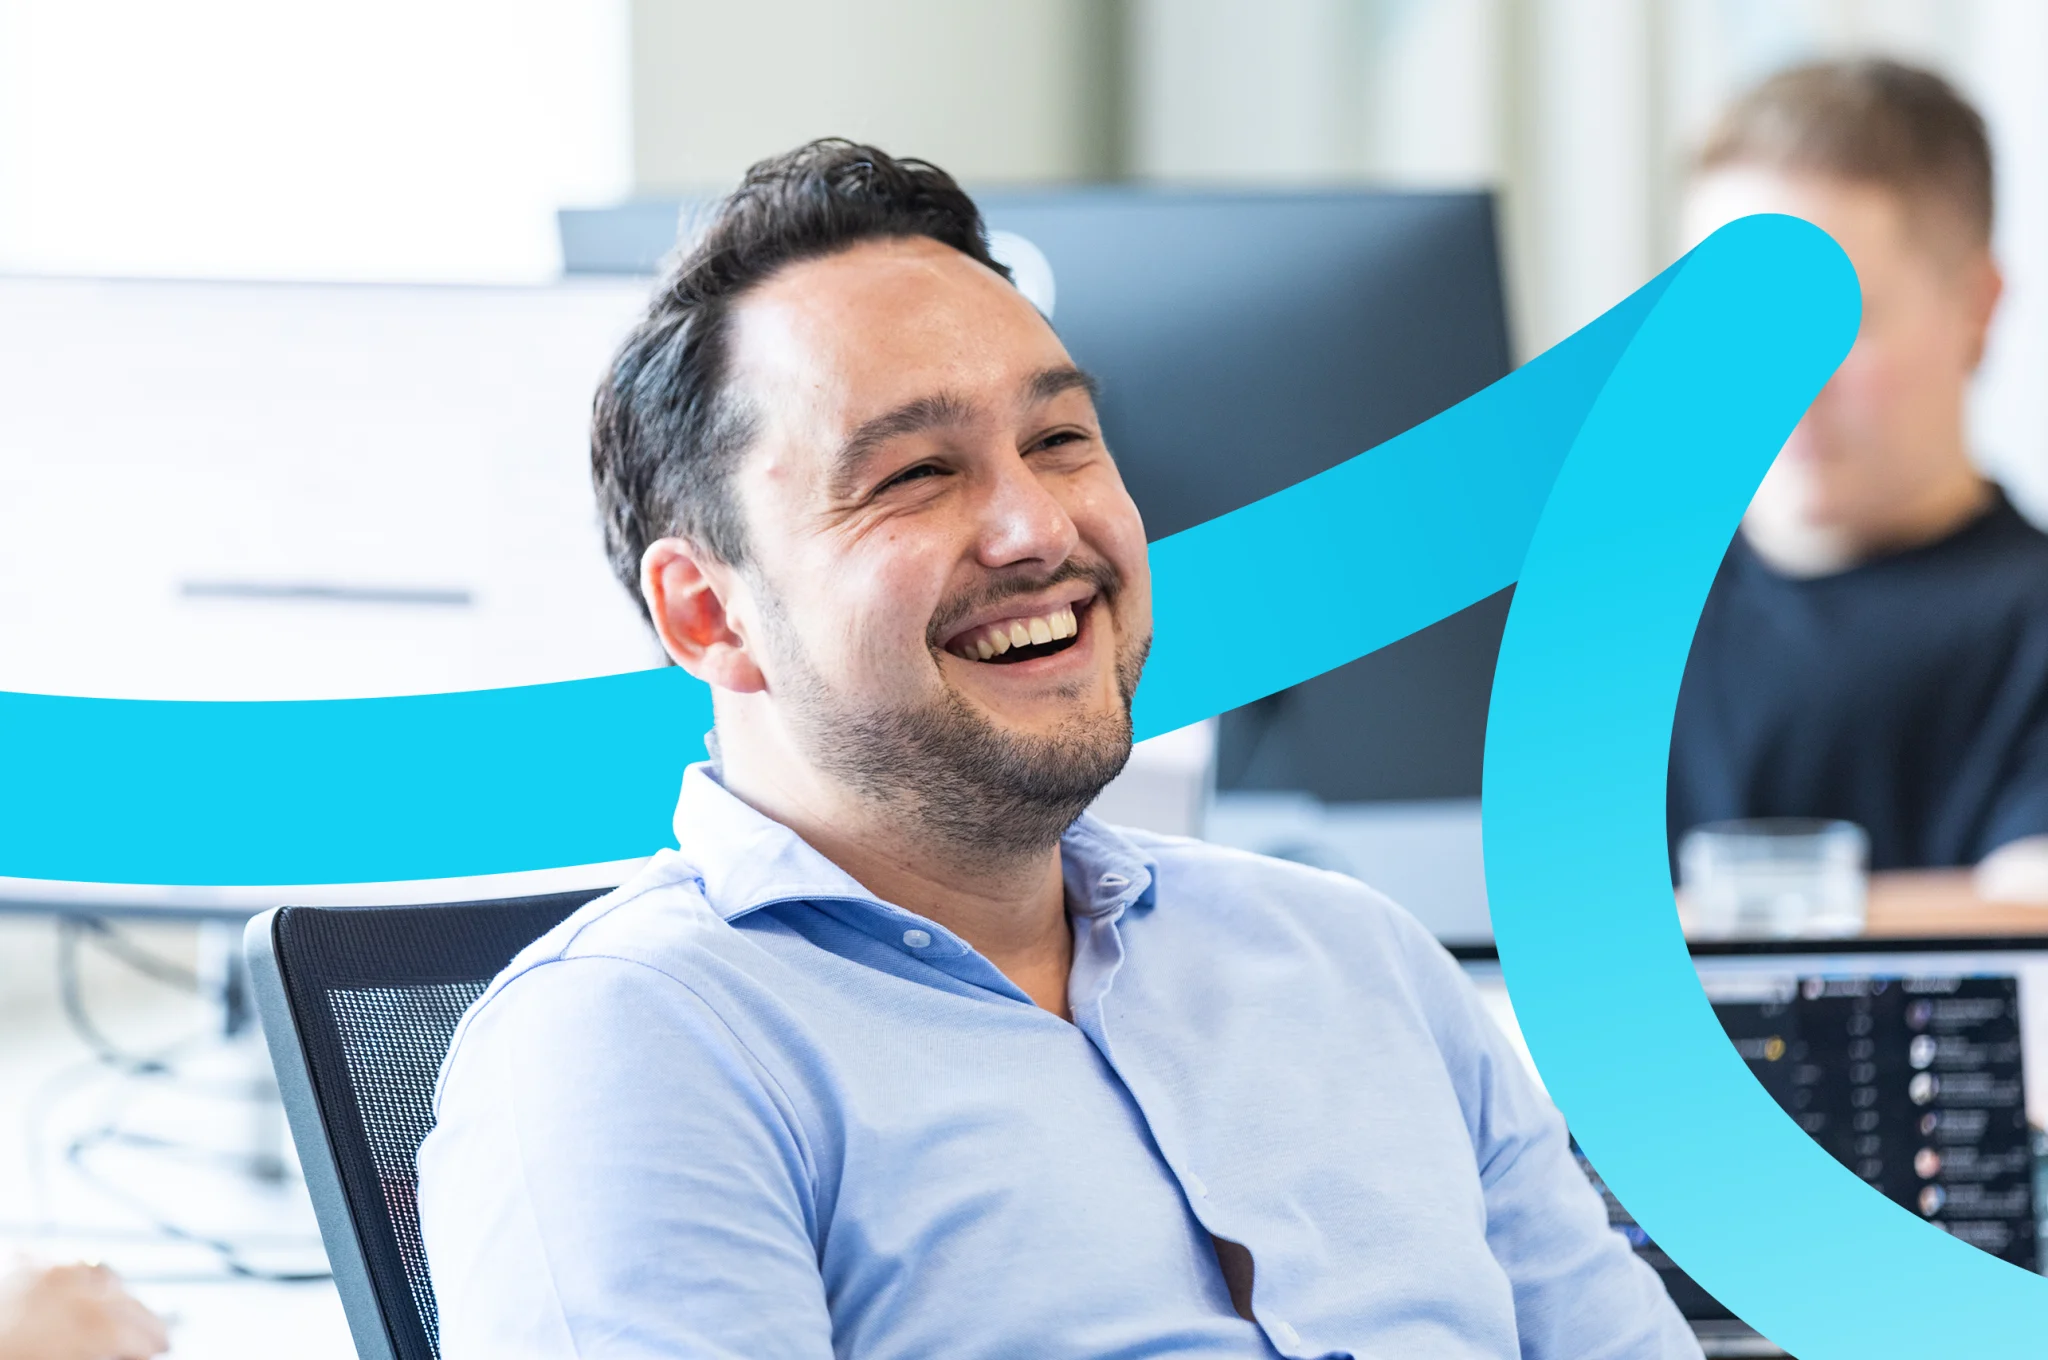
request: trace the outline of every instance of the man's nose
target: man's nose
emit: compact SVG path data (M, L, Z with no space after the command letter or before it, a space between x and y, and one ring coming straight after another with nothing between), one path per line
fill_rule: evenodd
M1013 454L997 461L997 472L981 505L977 554L983 565L993 568L1034 561L1054 566L1067 560L1078 544L1078 531L1068 510L1022 458Z

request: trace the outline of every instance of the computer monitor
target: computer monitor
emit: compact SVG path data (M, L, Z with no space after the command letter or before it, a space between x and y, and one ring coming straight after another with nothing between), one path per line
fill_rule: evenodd
M2041 940L1986 939L1925 942L1891 940L1696 944L1694 958L1704 991L1732 1042L1766 1091L1823 1148L1882 1194L1951 1234L2021 1268L2041 1271L2048 1257L2036 1186L2048 1178L2048 949ZM1658 1272L1689 1321L1725 1335L1733 1315L1662 1253L1603 1184L1611 1221ZM1519 1047L1520 1040L1497 963L1480 951L1469 951L1465 965L1495 1017Z
M1120 186L977 194L992 232L1023 237L1051 269L1053 323L1077 361L1101 378L1104 430L1153 539L1183 530L1319 473L1433 416L1505 375L1511 364L1493 200L1489 193L1200 191ZM1448 939L1488 939L1476 812L1487 702L1508 599L1505 592L1367 657L1221 718L1216 767L1218 797L1204 830L1211 837L1356 873L1400 899ZM564 258L570 271L651 271L673 245L681 202L562 214ZM1259 563L1226 563L1218 570L1259 571Z

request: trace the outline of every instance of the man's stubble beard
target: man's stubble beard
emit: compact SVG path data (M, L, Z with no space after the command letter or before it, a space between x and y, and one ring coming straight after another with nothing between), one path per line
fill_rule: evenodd
M948 684L931 701L893 708L859 707L825 681L772 592L763 592L764 607L783 676L778 697L805 752L819 767L894 816L922 827L958 861L996 865L1050 849L1127 762L1132 748L1131 705L1150 644L1149 636L1122 647L1114 661L1120 702L1112 711L1078 720L1071 731L1050 735L1008 733L987 719Z

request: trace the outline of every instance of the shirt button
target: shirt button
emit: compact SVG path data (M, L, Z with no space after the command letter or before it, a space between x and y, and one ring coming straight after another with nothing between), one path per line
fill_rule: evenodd
M1282 1342L1290 1346L1299 1346L1301 1342L1301 1337L1295 1329L1285 1321L1275 1320L1271 1325L1272 1331Z
M1101 876L1099 883L1102 888L1113 890L1120 889L1128 885L1130 880L1124 875L1113 873L1108 873Z
M1190 1170L1185 1175L1185 1181L1188 1188L1197 1196L1205 1199L1209 1196L1205 1184L1199 1176Z
M932 936L922 929L912 928L903 933L902 940L905 945L914 949L922 949L928 947L932 942Z

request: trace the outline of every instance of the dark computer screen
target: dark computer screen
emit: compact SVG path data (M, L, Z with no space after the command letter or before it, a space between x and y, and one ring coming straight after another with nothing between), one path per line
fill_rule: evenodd
M2007 939L1931 944L1897 940L1695 944L1694 962L1704 991L1730 1040L1761 1084L1793 1121L1848 1170L1906 1210L1956 1237L2020 1268L2040 1271L2048 1262L2043 1190L2048 1188L2048 951L2036 941ZM1581 1153L1580 1164L1605 1199L1610 1223L1652 1268L1711 1354L1778 1355L1655 1244ZM1519 1035L1498 966L1489 949L1465 949L1466 968L1490 1012L1512 1038Z
M1274 193L1098 187L977 194L991 230L1023 236L1047 258L1056 287L1053 323L1077 361L1101 378L1104 431L1153 538L1164 537L1291 485L1416 425L1502 377L1511 365L1492 197L1488 194L1361 191ZM1507 600L1504 594L1355 663L1224 717L1218 761L1221 789L1305 791L1326 802L1477 797L1487 698ZM673 245L681 202L651 202L560 215L565 263L570 272L651 272ZM1257 571L1256 562L1218 568Z
M2026 948L1875 953L1845 950L1697 958L1703 988L1724 1029L1761 1084L1793 1120L1844 1166L1899 1205L1999 1258L2031 1270L2040 1266L2035 1199L2036 1135L2047 1123L2048 954Z
M1838 944L1696 946L1695 963L1706 995L1735 1049L1785 1114L1843 1166L1913 1215L2011 1264L2037 1271L2045 1264L2041 1194L2048 1185L2048 953L2034 940L1932 946L1900 941L1851 941ZM1655 1269L1685 1316L1697 1322L1730 1318L1729 1311L1663 1253L1589 1167L1608 1204L1610 1221ZM1482 961L1467 964L1483 996L1505 1004L1497 965Z

